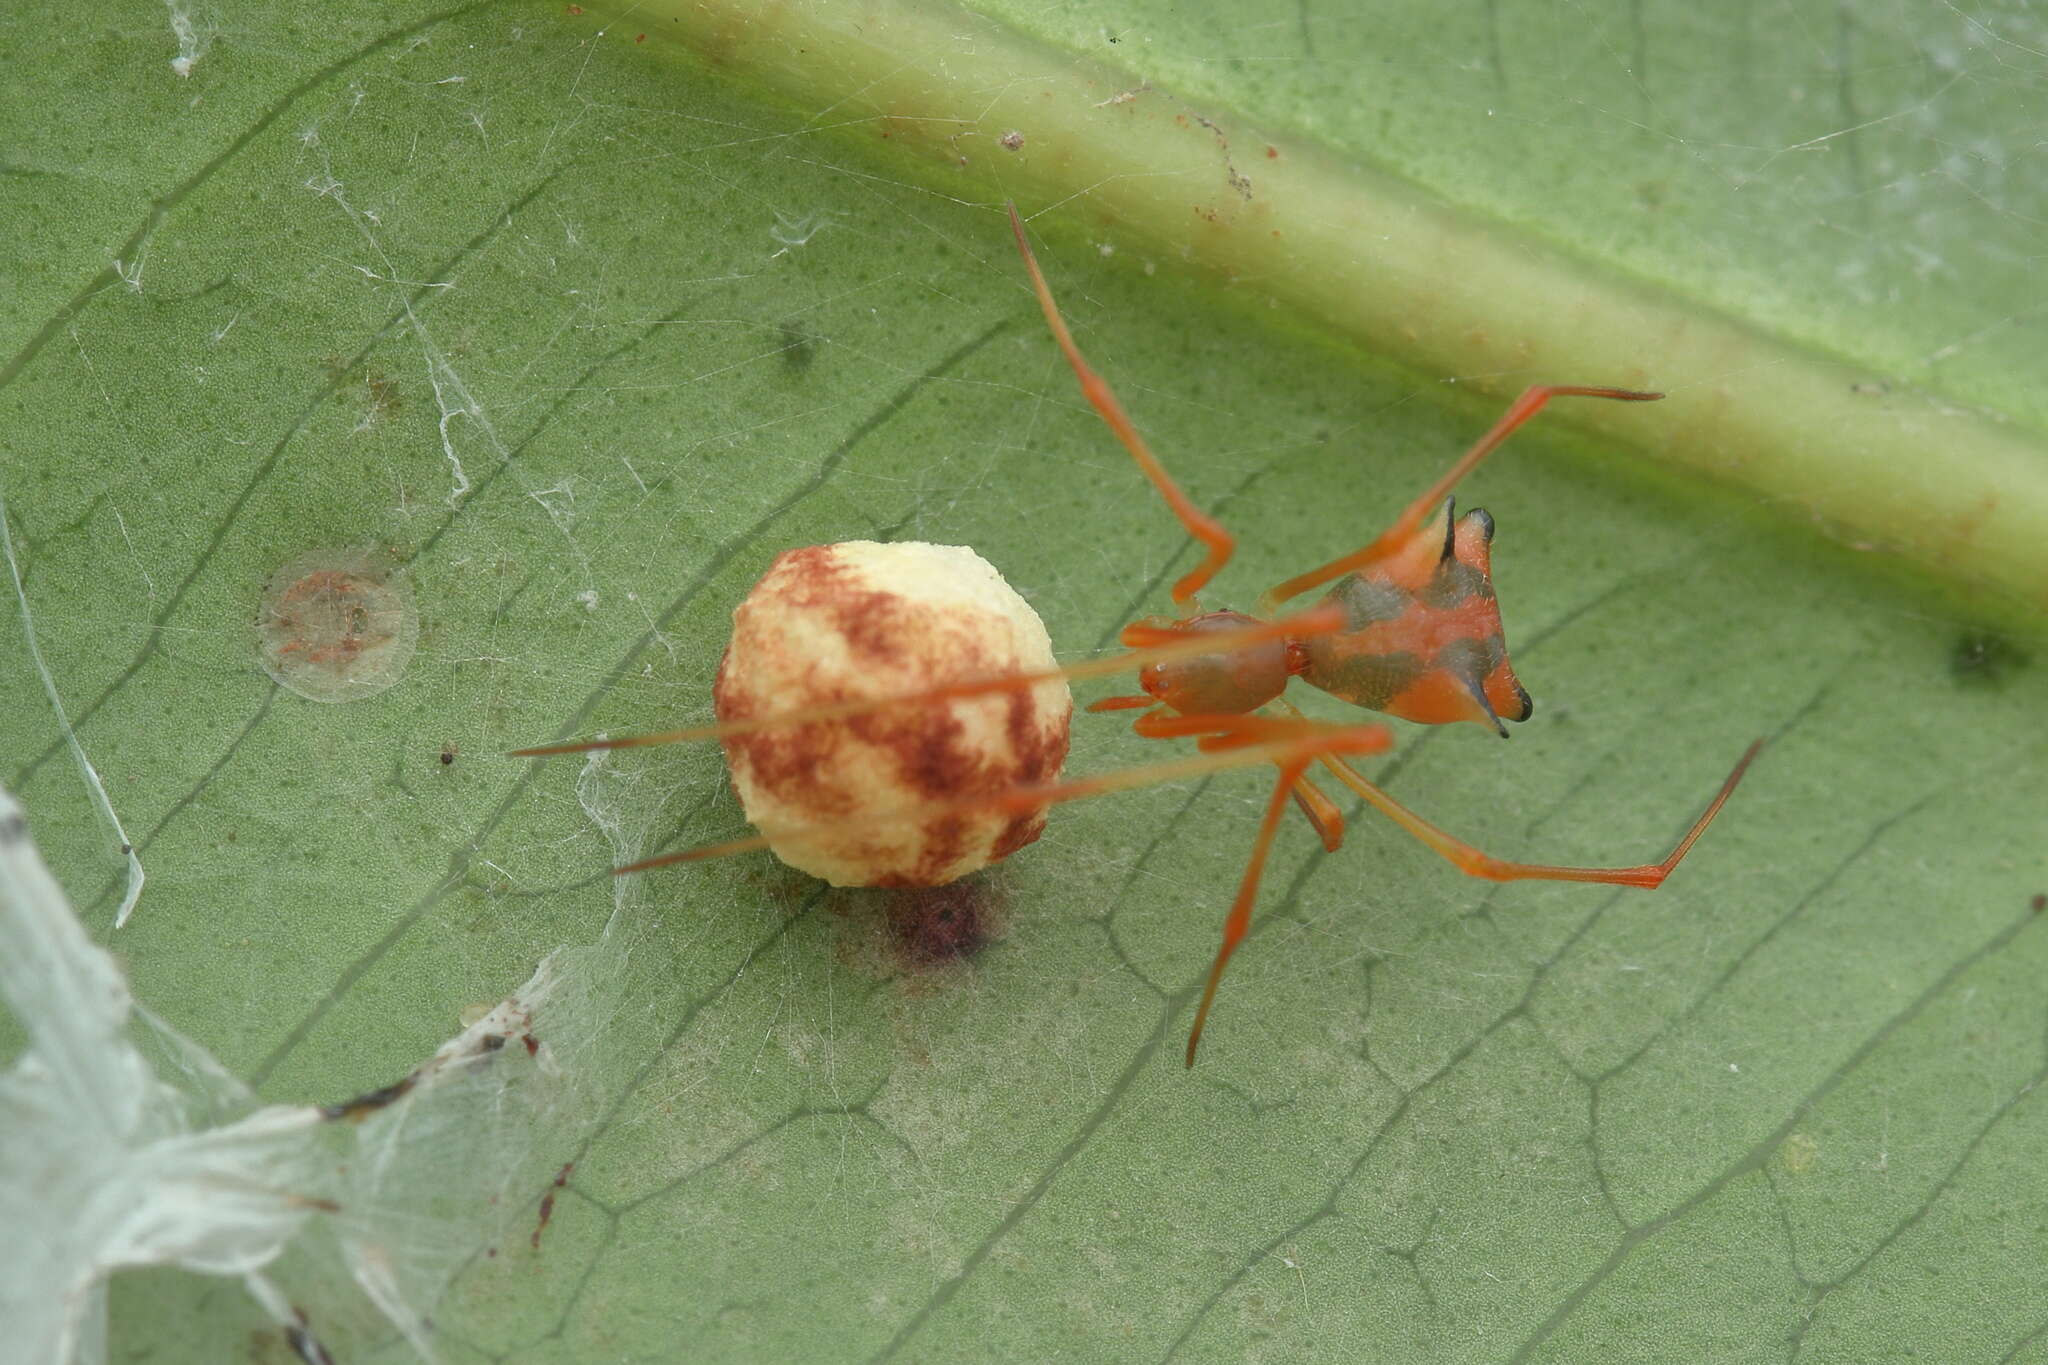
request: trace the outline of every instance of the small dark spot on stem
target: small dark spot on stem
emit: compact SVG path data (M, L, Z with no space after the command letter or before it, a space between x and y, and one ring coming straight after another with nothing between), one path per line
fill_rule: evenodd
M2030 657L2004 636L1990 631L1970 631L1959 637L1950 651L1949 670L1952 679L1958 687L1996 687L2002 685L2010 674L2025 669L2031 662Z

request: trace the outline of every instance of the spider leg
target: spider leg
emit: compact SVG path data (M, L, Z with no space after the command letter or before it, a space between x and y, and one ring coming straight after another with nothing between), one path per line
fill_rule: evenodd
M1240 886L1224 925L1223 937L1206 982L1186 1046L1185 1065L1191 1068L1226 965L1245 936L1268 854L1290 792L1305 773L1306 760L1281 763L1279 776L1261 822Z
M799 725L841 720L900 705L951 700L1017 690L1054 680L1072 681L1134 671L1151 664L1240 648L1276 639L1298 639L1332 633L1343 627L1342 611L1320 606L1292 616L1232 631L1193 635L1183 632L1157 632L1146 647L1052 669L948 682L916 692L769 713L730 722L593 741L570 741L511 751L511 757L536 757L717 739ZM1095 709L1120 709L1117 698Z
M1524 391L1495 424L1419 497L1409 504L1386 531L1362 548L1272 588L1260 597L1260 615L1270 615L1281 603L1402 550L1457 483L1508 438L1520 426L1541 411L1551 398L1569 396L1595 397L1626 401L1653 401L1664 396L1658 393L1584 386L1532 386Z
M1334 853L1340 850L1345 829L1344 818L1332 800L1324 793L1303 773L1292 782L1291 791L1296 804L1318 835L1326 852Z
M1405 807L1339 756L1325 753L1318 758L1340 781L1466 875L1493 881L1550 880L1624 885L1654 890L1669 876L1725 804L1764 743L1759 739L1744 752L1709 805L1667 856L1659 862L1619 868L1601 868L1527 863L1497 858L1457 838Z
M1330 753L1371 754L1385 751L1392 739L1386 727L1373 723L1346 726L1240 715L1183 716L1151 712L1133 728L1150 738L1207 737L1196 755L1063 782L1024 785L1001 791L872 811L817 826L776 828L772 838L800 837L809 830L836 832L863 826L984 811L1027 813L1052 805L1223 770L1271 762L1301 771L1317 756ZM672 864L713 859L769 847L772 834L764 834L662 854L614 869L617 876Z
M1008 204L1008 210L1013 231L1043 313L1056 342L1076 376L1085 397L1119 439L1189 533L1209 549L1205 560L1176 583L1171 593L1176 602L1185 605L1228 562L1234 550L1235 538L1221 523L1197 507L1173 479L1143 439L1109 385L1085 360L1069 331L1032 252L1015 204Z

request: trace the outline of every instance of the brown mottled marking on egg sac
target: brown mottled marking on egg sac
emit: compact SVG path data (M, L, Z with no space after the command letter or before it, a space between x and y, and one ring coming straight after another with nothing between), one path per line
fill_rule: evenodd
M776 582L779 589L783 579L800 583L807 582L821 585L829 589L835 583L844 581L848 572L831 544L795 548L779 554L763 577L763 582Z
M821 613L833 624L851 651L878 664L896 665L905 662L906 652L902 645L907 616L900 598L890 593L859 587L856 576L831 546L813 546L782 553L773 564L764 580L787 605Z
M1013 816L991 847L991 861L999 861L1036 841L1044 832L1047 822L1046 811L1040 811Z
M922 708L908 716L883 712L847 719L844 726L856 739L892 757L905 780L920 798L935 800L965 792L982 765L978 756L961 746L964 726L948 707Z
M1009 693L1006 722L1011 751L1018 760L1009 775L1010 785L1039 785L1057 780L1069 748L1069 732L1066 726L1048 726L1043 723L1034 698L1025 692ZM1010 819L991 847L991 861L998 861L1039 839L1046 826L1046 810L1019 813Z
M1015 784L1009 769L991 764L964 741L965 725L949 708L940 707L892 720L884 713L847 722L858 738L893 756L907 785L925 799L937 801L978 793L1002 791ZM970 853L969 822L956 815L936 816L921 823L914 864L892 869L875 884L896 887L929 886L951 880L960 861Z
M901 886L937 886L953 880L957 863L970 852L967 837L969 830L968 822L957 814L930 819L923 823L919 857L912 867L891 884Z
M1003 699L1006 731L1013 750L1013 762L997 763L968 739L967 725L951 706L897 708L847 720L844 727L858 740L893 758L906 786L924 799L939 801L1049 781L1056 776L1066 753L1065 729L1054 726L1050 734L1038 721L1034 702L1028 694L1013 693ZM925 821L915 863L889 869L875 884L896 887L929 886L951 879L961 861L972 853L971 822L952 814ZM993 842L993 857L1005 856L1035 840L1045 827L1044 812L1023 813L1009 820Z
M824 777L840 747L850 740L870 748L896 768L907 791L924 800L937 801L1048 781L1057 776L1066 748L1064 728L1039 724L1035 703L1027 693L1012 693L1002 699L1005 730L1016 750L1014 763L995 764L970 741L966 724L952 706L927 704L897 707L836 722L760 731L724 739L730 761L745 764L753 781L820 823L860 812L862 795ZM897 888L924 887L946 882L975 850L971 822L952 814L923 822L919 838L893 853L876 846L869 860L883 867L872 884ZM1045 826L1043 811L1010 818L994 841L994 856L1006 856L1036 839ZM727 721L751 718L762 708L730 685L723 660L713 691L717 714Z
M906 662L907 652L900 643L909 614L903 610L900 600L890 593L849 591L829 603L831 617L851 652L879 664L894 665Z
M841 742L842 732L831 725L808 725L725 737L722 741L730 765L744 764L755 781L781 795L802 794L805 804L822 816L843 815L852 809L852 803L843 793L829 792L811 781L819 764L829 762ZM752 719L759 711L756 703L728 680L731 652L728 648L713 684L714 712L723 721Z
M1012 775L1017 784L1036 784L1055 780L1062 767L1069 748L1069 730L1065 725L1047 725L1032 694L1014 692L1008 695L1006 723L1012 751L1018 758Z

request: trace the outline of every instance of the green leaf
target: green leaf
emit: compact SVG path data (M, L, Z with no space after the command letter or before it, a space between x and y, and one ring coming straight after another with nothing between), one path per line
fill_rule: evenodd
M1003 12L847 7L128 6L101 18L39 5L9 15L0 480L27 607L6 634L0 754L48 858L144 1003L277 1103L334 1103L394 1082L564 946L535 1046L501 1051L466 1126L379 1118L353 1160L402 1263L441 1256L460 1273L432 1314L446 1359L1153 1358L2048 1360L2041 977L2048 948L2039 618L2048 530L2038 288L2044 33L2023 8L1383 7L1263 13L1132 2ZM1179 1051L1269 779L1247 772L1063 807L1043 840L973 884L993 942L943 966L902 951L884 892L831 892L758 856L615 882L613 862L744 828L709 747L537 764L501 757L523 743L703 721L730 610L779 549L863 537L973 544L1034 602L1066 657L1102 649L1192 561L1183 537L1079 395L1036 313L999 204L1017 196L1078 339L1190 492L1242 537L1212 603L1229 605L1372 536L1529 382L1654 383L1665 404L1557 406L1459 490L1496 517L1495 578L1535 716L1504 746L1475 726L1414 731L1377 771L1401 800L1501 856L1609 864L1659 856L1753 737L1770 741L1748 782L1662 892L1468 881L1367 812L1332 856L1292 821L1192 1072ZM272 573L309 552L368 548L403 569L419 632L404 674L377 695L324 705L272 683L252 624ZM155 1270L115 1281L115 1358L286 1358L284 1342L232 1285ZM405 1354L327 1266L283 1268L331 1348ZM113 930L127 866L70 754L68 722L149 876L131 922ZM1111 716L1079 717L1071 773L1157 760ZM1981 593L1964 604L1900 567L1909 556ZM460 1196L478 1166L503 1171L498 1203Z

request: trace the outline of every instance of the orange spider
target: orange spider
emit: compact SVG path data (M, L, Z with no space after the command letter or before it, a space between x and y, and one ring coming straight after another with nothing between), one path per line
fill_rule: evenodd
M1133 652L1065 669L952 682L882 702L852 702L655 735L519 751L531 755L740 735L772 726L826 723L887 706L925 703L1017 689L1055 677L1078 678L1136 669L1140 694L1098 700L1089 711L1143 709L1133 728L1147 738L1196 738L1202 755L1105 775L935 803L922 809L1034 811L1047 805L1226 767L1271 761L1279 770L1190 1030L1185 1063L1191 1067L1225 967L1247 932L1265 862L1290 797L1332 853L1342 845L1344 817L1308 775L1315 764L1469 876L1498 881L1544 879L1656 888L1669 876L1723 806L1762 745L1748 747L1705 810L1662 861L1601 869L1498 859L1451 835L1400 804L1346 760L1389 750L1393 733L1381 723L1338 725L1308 720L1281 695L1292 677L1360 707L1424 724L1478 722L1506 736L1505 720L1527 720L1533 703L1512 672L1489 571L1494 521L1481 509L1454 516L1453 486L1553 398L1569 396L1652 402L1661 394L1612 388L1538 385L1525 390L1494 425L1369 544L1264 592L1256 614L1201 610L1195 596L1231 558L1236 538L1191 502L1145 443L1106 381L1089 366L1069 333L1013 208L1012 230L1045 318L1084 395L1208 556L1172 588L1179 617L1149 617L1125 628L1120 639ZM758 836L664 855L617 869L621 873L765 847ZM1276 616L1284 602L1328 584L1318 607L1290 616ZM894 810L854 817L841 825L902 816Z

